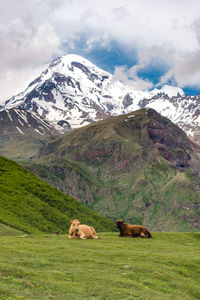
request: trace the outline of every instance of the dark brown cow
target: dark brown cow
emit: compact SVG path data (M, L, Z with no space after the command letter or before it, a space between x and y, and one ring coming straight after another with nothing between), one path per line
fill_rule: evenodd
M117 227L120 231L120 237L135 237L148 238L152 238L152 236L150 232L148 231L146 227L139 225L133 225L126 223L121 219L120 219L116 221L115 227Z

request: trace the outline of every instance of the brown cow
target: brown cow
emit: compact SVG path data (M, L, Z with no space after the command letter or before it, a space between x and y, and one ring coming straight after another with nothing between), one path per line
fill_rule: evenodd
M139 225L133 225L126 223L121 219L120 219L116 221L115 227L117 227L120 231L120 237L135 237L148 238L152 238L152 236L150 232L146 229L146 227Z
M71 225L69 229L69 238L72 239L98 239L95 229L91 226L85 225L80 225L80 221L77 219L75 219L71 221Z

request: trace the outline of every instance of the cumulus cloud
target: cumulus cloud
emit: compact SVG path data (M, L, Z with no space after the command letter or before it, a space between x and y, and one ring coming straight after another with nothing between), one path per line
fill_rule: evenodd
M198 87L199 89L200 83L200 51L198 50L196 51L183 53L176 61L169 71L164 74L160 79L160 82L156 85L158 86L162 86L162 85L170 80L176 84L181 87L185 87L189 86L194 87Z
M52 58L54 54L59 54L60 38L56 33L52 24L47 21L45 17L46 13L43 7L39 8L40 1L27 1L23 0L15 1L8 0L5 2L1 1L0 8L0 54L1 58L0 63L0 91L1 89L0 99L4 99L12 96L14 92L20 92L22 88L24 88L25 82L27 85L27 79L31 79L43 69L43 65Z
M160 85L173 78L176 83L183 87L187 85L199 85L200 62L200 0L169 0L165 1L151 0L65 0L17 0L0 1L0 53L1 57L0 70L0 99L7 98L24 87L24 78L32 80L33 75L39 72L45 63L50 62L53 57L73 50L78 42L83 40L83 35L85 40L83 47L86 51L90 51L99 45L108 49L112 46L112 41L119 44L122 50L130 55L138 54L138 63L129 69L116 67L114 78L121 76L121 80L125 80L139 88L151 88L152 84L149 80L143 80L138 76L138 72L150 65L151 61L156 57L168 65L167 73L160 79Z
M138 76L138 72L146 67L147 67L150 62L150 57L144 52L140 52L139 54L138 63L128 69L126 66L116 66L115 69L112 80L115 81L119 80L120 81L127 85L136 90L147 90L152 88L153 87L153 83L149 80L147 79L143 79Z
M153 83L147 79L143 79L139 77L138 76L136 73L132 73L130 68L128 70L126 66L118 66L120 67L115 67L115 70L113 76L113 82L116 81L120 81L131 88L135 90L148 90L152 88L153 87Z

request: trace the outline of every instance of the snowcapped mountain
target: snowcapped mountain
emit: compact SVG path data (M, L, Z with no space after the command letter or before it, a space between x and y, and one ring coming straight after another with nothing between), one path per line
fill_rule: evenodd
M161 90L155 89L151 92L147 91L136 91L119 81L115 81L113 76L97 67L89 61L79 56L71 54L57 58L49 66L40 76L30 83L26 90L6 101L1 110L19 107L18 108L34 112L51 122L54 126L61 125L65 125L68 131L68 123L72 128L76 128L98 120L104 119L110 116L122 114L147 106L153 108L163 115L167 117L184 129L188 134L197 136L200 129L200 96L193 97L189 96L184 96L182 89L166 86L164 86Z
M20 107L24 109L33 111L44 117L48 120L56 123L59 121L67 120L73 128L85 125L91 122L103 119L111 115L125 112L125 110L133 99L133 98L138 102L139 99L150 96L148 93L138 92L130 96L130 89L118 81L113 81L112 75L98 68L86 59L76 55L66 55L53 61L45 71L40 76L30 83L27 89L23 92L7 101L4 108Z

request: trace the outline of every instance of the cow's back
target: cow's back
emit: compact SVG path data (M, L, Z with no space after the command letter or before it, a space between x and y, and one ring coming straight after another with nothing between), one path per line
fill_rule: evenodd
M81 224L83 225L79 225L79 232L83 232L86 238L93 238L93 233L90 227L87 225Z
M145 226L139 225L130 225L130 229L133 235L138 236L151 238L152 237L150 232L149 232Z

